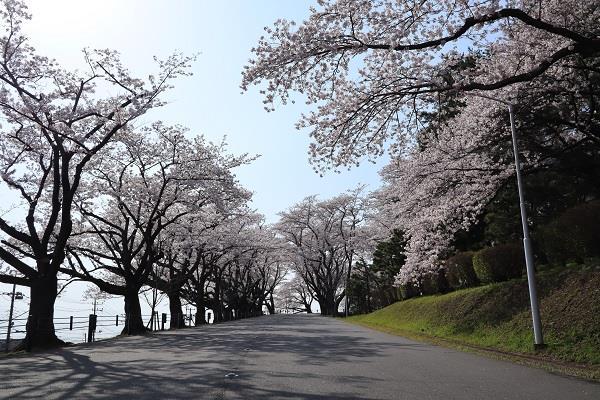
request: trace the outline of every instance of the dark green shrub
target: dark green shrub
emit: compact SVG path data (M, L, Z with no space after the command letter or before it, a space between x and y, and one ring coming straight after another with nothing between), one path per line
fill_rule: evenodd
M441 270L440 273L436 273L425 276L421 278L419 282L420 294L423 295L430 295L440 293L445 293L449 291L449 286L444 273Z
M582 204L567 210L554 221L540 229L539 233L542 250L551 263L561 264L565 264L569 262L583 262L586 258L600 256L600 201L589 202Z
M473 268L473 252L468 251L466 252L460 252L446 260L445 267L446 278L450 287L453 289L458 289L471 287L477 284L478 282L477 276Z
M449 291L449 287L445 276L443 272L428 275L420 278L418 283L411 283L398 286L399 297L403 300L422 295L430 295L440 293L445 293Z
M525 268L525 259L522 245L518 244L504 244L493 247L485 248L474 254L473 259L473 268L478 279L483 283L500 282L515 278L521 277Z
M435 294L439 292L438 288L438 284L437 275L428 275L420 279L420 291L422 295L430 295Z
M413 284L409 283L410 284L405 284L400 286L398 290L399 290L399 296L402 300L406 300L408 299L419 295L419 292L417 288Z

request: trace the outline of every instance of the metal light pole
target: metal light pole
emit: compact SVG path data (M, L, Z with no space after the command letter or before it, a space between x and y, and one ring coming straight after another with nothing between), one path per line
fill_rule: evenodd
M523 236L523 242L525 257L528 283L534 332L534 346L541 349L544 345L537 293L533 257L529 235L529 231L527 221L527 213L525 204L525 200L522 182L520 162L518 150L516 131L514 121L513 108L513 104L508 104L514 155L521 217Z
M521 218L523 234L523 243L526 266L528 285L530 300L532 317L534 336L534 348L539 349L545 347L542 331L536 285L533 256L527 221L527 213L525 203L525 196L522 181L520 161L518 150L517 137L514 120L513 106L511 103L501 99L495 98L480 94L471 94L473 95L502 103L508 106L510 120L511 132L516 173Z

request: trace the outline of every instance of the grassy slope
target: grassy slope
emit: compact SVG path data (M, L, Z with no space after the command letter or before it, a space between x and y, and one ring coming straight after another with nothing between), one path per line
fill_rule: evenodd
M351 317L348 321L388 332L422 339L447 340L455 344L488 348L498 351L530 355L534 354L527 284L525 280L514 280L501 283L462 290L443 295L426 296L396 303L388 307L370 314ZM545 340L549 347L536 356L542 359L588 366L594 372L587 377L600 378L600 267L578 266L538 272L538 287Z

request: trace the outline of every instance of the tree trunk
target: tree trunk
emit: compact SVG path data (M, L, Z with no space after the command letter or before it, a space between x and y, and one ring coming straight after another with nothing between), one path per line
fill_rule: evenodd
M154 319L157 318L156 314L157 294L157 290L156 288L152 288L152 296L151 313L151 317L146 327L153 331L154 329L157 324Z
M170 329L180 329L185 327L184 320L184 315L183 315L181 299L177 291L168 291L167 294L169 300L170 320L169 325Z
M338 314L339 306L342 300L348 297L344 296L340 296L338 299L334 300L334 307L333 311L334 311L332 315L335 316ZM348 304L347 302L346 304Z
M206 318L204 290L204 281L201 281L198 286L195 300L196 310L195 326L199 326L205 324L206 324Z
M200 326L206 324L206 311L202 301L202 304L201 304L196 303L196 305L195 326Z
M226 316L225 311L221 297L220 276L215 283L214 296L214 303L213 310L214 316L213 323L219 323L224 321Z
M321 315L328 316L334 316L335 302L333 299L329 300L330 299L325 299L327 300L319 301L321 311Z
M338 303L336 301L334 293L326 293L322 298L318 299L320 305L321 311L321 315L330 316L337 316L337 307Z
M213 311L213 323L219 323L223 321L223 315L217 302L212 302L213 306L211 307Z
M271 291L269 298L269 299L266 303L265 301L268 310L271 315L275 314L275 307L273 294Z
M149 330L144 325L142 318L139 297L138 293L140 289L129 289L125 295L125 325L121 333L125 335L136 335L145 333Z
M318 301L321 315L327 316L332 314L331 313L330 308L326 301L322 300L324 301Z
M312 309L311 304L310 304L306 302L304 302L304 304L305 310L307 314L312 314Z
M53 320L54 316L54 306L57 295L57 279L56 274L48 274L44 275L40 274L38 278L32 281L30 292L31 299L25 337L16 350L25 350L30 351L36 348L47 348L60 346L66 343L56 337Z

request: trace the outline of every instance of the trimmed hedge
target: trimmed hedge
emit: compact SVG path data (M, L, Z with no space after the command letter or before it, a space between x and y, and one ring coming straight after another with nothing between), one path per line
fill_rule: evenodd
M518 244L505 244L492 247L485 248L474 254L473 259L473 268L479 280L484 283L500 282L515 278L521 277L525 269L525 261L523 247Z
M413 284L409 283L410 284L406 284L402 285L398 288L399 296L402 300L406 300L420 295L418 290Z
M400 298L403 300L424 295L430 295L440 293L444 293L448 291L448 286L447 281L443 273L431 274L421 278L418 284L411 283L399 286L398 290Z
M587 258L600 256L600 200L587 203L581 204L567 210L554 221L540 229L540 238L542 248L549 262L556 264L564 264L568 262L576 262L581 263Z
M421 278L419 284L420 282L420 289L421 295L430 295L439 293L440 291L438 283L438 274L431 274Z
M445 268L446 278L450 287L453 289L460 289L474 286L478 284L478 279L473 267L473 252L469 251L461 252L447 259L445 263Z

